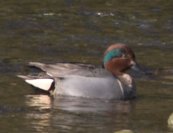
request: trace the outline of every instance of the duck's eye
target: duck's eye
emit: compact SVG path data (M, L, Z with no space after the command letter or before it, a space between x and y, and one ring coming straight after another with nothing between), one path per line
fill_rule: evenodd
M122 58L126 58L126 55L124 54L122 54Z
M131 57L127 54L123 53L122 56L122 58L128 58Z

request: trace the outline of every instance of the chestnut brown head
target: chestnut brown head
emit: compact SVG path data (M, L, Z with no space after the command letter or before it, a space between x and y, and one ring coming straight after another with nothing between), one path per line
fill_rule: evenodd
M114 45L110 45L106 50L104 54L104 58L103 61L105 69L106 69L111 72L114 76L118 76L123 74L126 70L130 68L134 65L136 64L135 54L134 53L131 48L124 44L112 44Z

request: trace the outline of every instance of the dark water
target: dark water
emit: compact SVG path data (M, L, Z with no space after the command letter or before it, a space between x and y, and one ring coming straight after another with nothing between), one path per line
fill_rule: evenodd
M80 132L89 133L93 132L106 133L112 133L115 131L123 129L130 129L138 133L169 133L173 132L167 126L167 121L168 117L173 111L173 53L173 17L172 13L173 1L169 0L156 0L152 1L146 0L88 0L51 0L38 1L32 0L7 0L0 2L0 102L0 128L2 133L11 132L15 133L24 132L32 133L39 132L46 133L55 132L65 133L72 132L76 133ZM153 75L148 78L144 77L136 80L138 91L138 99L131 101L110 101L94 100L74 98L65 98L61 97L54 99L46 95L41 95L35 94L33 90L21 80L15 77L16 74L28 72L25 66L29 61L54 62L79 62L96 64L100 64L103 51L110 44L116 42L126 43L131 46L135 52L139 63L146 68L152 71Z

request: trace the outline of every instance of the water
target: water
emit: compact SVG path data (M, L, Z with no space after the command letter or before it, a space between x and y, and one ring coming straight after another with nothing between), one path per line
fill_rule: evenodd
M146 133L169 133L173 132L167 126L167 121L168 117L173 111L172 105L173 101L173 68L172 70L173 63L172 58L173 42L172 38L173 34L173 20L172 11L173 3L171 0L167 1L161 0L150 1L124 0L106 0L92 0L82 1L72 0L58 1L54 0L50 1L47 0L43 1L25 0L21 1L17 0L0 1L0 75L0 126L1 132L11 132L15 133L22 132L27 132L31 133L40 132L58 132L62 133L73 132L87 133L96 132L103 133L108 132L112 132L123 129L130 129L135 132ZM55 99L46 95L36 94L31 87L25 84L22 80L18 79L15 75L21 73L25 73L29 70L25 67L28 61L37 61L50 63L57 62L79 62L96 64L97 65L101 63L101 59L103 52L108 45L117 42L125 43L132 47L136 54L138 62L145 68L155 74L145 77L136 78L138 93L138 99L131 101L108 101L61 97Z

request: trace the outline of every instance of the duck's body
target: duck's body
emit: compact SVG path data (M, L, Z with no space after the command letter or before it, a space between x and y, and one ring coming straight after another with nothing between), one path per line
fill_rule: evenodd
M36 78L28 76L20 76L20 77L25 79L26 82L37 88L50 92L55 96L60 95L73 96L90 98L113 99L130 99L135 97L136 95L136 91L134 83L132 78L128 74L124 73L122 73L123 71L131 66L131 64L126 63L127 61L124 62L129 65L123 67L123 69L119 68L114 71L109 71L113 68L110 65L110 60L111 62L114 58L117 59L121 59L119 58L125 59L122 54L121 51L114 51L110 53L109 52L109 48L108 50L105 54L104 63L104 67L106 68L98 68L92 65L80 64L64 63L50 64L46 64L35 62L30 62L30 64L29 65L40 69L46 73L46 78L41 76L42 77ZM118 45L118 49L121 49L125 46L121 47ZM113 49L117 50L115 46L111 50ZM128 62L131 63L131 60Z

